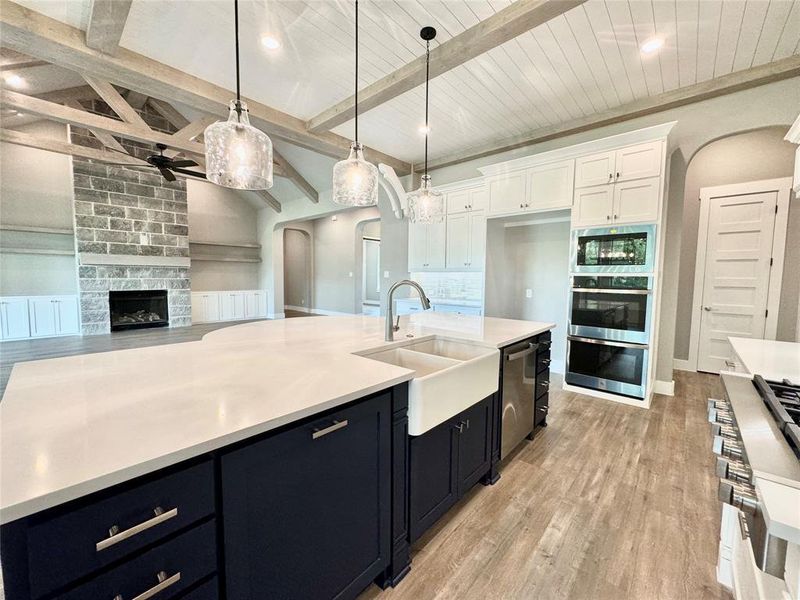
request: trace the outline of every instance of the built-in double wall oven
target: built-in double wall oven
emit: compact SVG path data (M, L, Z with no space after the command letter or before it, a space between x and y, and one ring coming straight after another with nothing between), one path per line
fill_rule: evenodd
M655 225L574 230L572 237L571 289L570 293L566 382L570 384L640 398L645 397L649 355L649 344L652 319Z

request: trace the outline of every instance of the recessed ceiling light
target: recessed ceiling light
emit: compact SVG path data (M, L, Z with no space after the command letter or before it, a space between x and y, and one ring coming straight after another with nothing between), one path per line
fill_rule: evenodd
M643 43L641 47L641 51L646 54L650 54L656 51L662 47L664 43L663 39L658 37L654 37L649 39Z
M426 135L430 134L430 127L423 125L421 126L420 126L418 130L421 135Z
M272 36L264 35L261 40L263 46L269 50L276 50L280 48L281 44L279 40Z
M20 76L16 74L12 74L4 77L4 81L9 85L16 88L21 88L25 86L25 80Z

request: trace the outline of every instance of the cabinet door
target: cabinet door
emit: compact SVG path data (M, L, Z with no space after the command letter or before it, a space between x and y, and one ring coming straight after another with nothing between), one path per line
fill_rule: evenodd
M491 418L492 396L462 412L459 418L461 428L457 435L458 441L458 483L460 496L470 489L489 469L491 449Z
M651 177L656 177L661 174L662 160L662 141L641 144L617 150L615 161L616 166L615 173L615 181L620 182Z
M464 212L447 216L447 223L446 240L447 244L446 259L446 265L447 269L462 270L468 268L470 257L469 247L470 227L470 215Z
M78 334L80 331L80 320L78 306L78 299L74 296L62 296L54 299L54 305L56 313L56 333L60 335Z
M579 158L575 162L575 187L578 188L588 187L611 183L613 180L615 164L615 152L612 151Z
M613 185L602 185L588 188L580 188L575 190L575 199L572 211L572 227L586 227L598 225L610 224L613 211Z
M446 197L447 214L459 213L469 210L470 192L468 189L464 189L448 193Z
M527 176L524 172L520 172L491 178L488 182L489 206L489 210L490 214L496 214L517 213L525 210L524 205L526 201L526 180Z
M56 312L54 299L50 297L37 297L29 299L29 314L32 337L52 336L56 334Z
M469 224L470 230L469 236L470 246L470 250L468 262L468 268L472 270L483 270L485 261L486 239L486 219L484 211L472 211L470 214Z
M232 600L276 598L354 598L387 566L390 554L391 426L390 394L385 394L224 454L221 458L221 471L227 599Z
M574 187L574 160L560 163L531 168L528 173L528 186L529 208L533 210L547 210L568 208L572 207Z
M427 240L428 234L427 229L427 225L414 223L409 223L408 270L413 272L423 270L427 267Z
M266 294L262 291L250 291L245 293L244 302L245 300L245 318L249 319L266 317Z
M191 293L191 315L192 323L201 323L209 321L206 310L206 295L199 293Z
M658 217L658 212L660 200L660 176L652 178L619 183L614 186L613 220L615 224L656 221Z
M471 189L469 193L469 210L473 211L476 210L481 210L483 211L488 210L489 205L488 198L488 193L485 187L482 186L478 188Z
M222 320L221 294L214 292L205 294L205 307L206 321L213 322Z
M239 320L244 319L245 315L244 298L244 294L241 292L221 292L222 320Z
M437 426L420 436L411 437L409 442L410 470L410 504L409 508L410 518L409 532L411 542L416 540L458 500L458 420L451 419Z
M428 244L427 269L444 269L446 264L446 222L427 225L428 235Z
M30 337L31 333L30 328L28 302L27 298L5 298L0 301L0 322L2 333L2 339L21 339Z

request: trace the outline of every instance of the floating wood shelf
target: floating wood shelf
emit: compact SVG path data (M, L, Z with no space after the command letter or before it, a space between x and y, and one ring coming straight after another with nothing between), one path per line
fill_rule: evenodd
M204 255L206 256L191 255L191 261L202 261L225 262L254 263L260 263L262 262L260 258L235 257L215 256Z
M69 228L54 228L33 226L13 225L9 225L0 225L0 230L5 231L19 232L38 233L64 235L73 235L74 233L73 229Z
M232 243L218 242L204 241L190 240L189 244L195 245L216 246L238 248L259 249L262 247L260 244L252 243Z
M58 249L34 248L25 248L3 247L0 250L0 254L24 254L47 255L56 255L75 256L75 250Z

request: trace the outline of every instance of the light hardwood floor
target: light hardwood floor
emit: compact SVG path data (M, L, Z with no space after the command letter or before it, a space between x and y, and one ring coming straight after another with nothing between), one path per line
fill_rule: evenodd
M549 426L507 460L499 483L490 487L477 486L414 546L411 572L396 589L369 588L359 600L479 599L696 600L731 598L715 577L720 517L705 400L720 393L717 376L676 372L676 397L656 396L649 411L571 393L554 392L550 400Z

